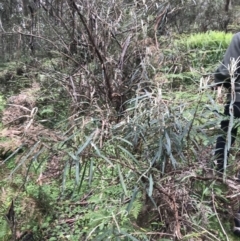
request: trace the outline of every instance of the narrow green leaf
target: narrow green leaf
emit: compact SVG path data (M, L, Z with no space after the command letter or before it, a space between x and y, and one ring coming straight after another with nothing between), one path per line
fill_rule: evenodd
M165 144L166 150L167 148L167 153L169 156L171 160L171 162L174 168L176 168L176 165L177 163L175 159L172 154L171 145L171 141L169 136L167 132L165 132L165 136L167 143Z
M148 193L149 197L151 197L153 192L153 181L152 174L150 174L149 181L149 188Z
M76 160L75 163L75 174L76 184L79 185L79 178L81 170L80 160Z
M118 137L113 137L112 140L116 140L114 139L120 140L129 145L132 146L133 144L129 141L123 138L116 136Z
M135 241L139 241L141 240L137 239L131 235L123 231L120 231L120 235L121 234L129 238L131 239L129 240Z
M69 165L69 161L67 161L65 165L63 174L62 187L62 196L66 188L66 183L67 173Z
M87 139L85 143L81 146L79 148L76 153L76 157L77 156L89 145L93 138L96 132L96 130L93 132L92 133Z
M171 151L171 142L168 134L166 130L165 133L165 139L166 137L167 144L165 144L165 146L167 150L168 155L170 155Z
M80 193L80 192L84 178L85 178L85 174L87 169L87 161L84 166L83 173L82 174L80 183L78 187L78 191L76 192Z
M156 209L158 208L158 207L152 196L149 196L149 198Z
M131 200L126 209L127 212L129 213L131 209L136 198L139 191L139 190L137 186L134 187L136 188L134 188Z
M66 142L67 142L76 136L77 133L75 131L75 133L71 135L62 142L60 147L64 146ZM67 133L62 134L65 136Z
M120 180L121 185L123 189L125 195L127 196L127 191L125 183L123 177L122 172L121 172L119 164L117 164L118 172Z
M94 143L91 143L91 144L94 148L98 156L105 160L107 162L112 166L113 166L113 164L106 156L102 155L100 151Z
M23 156L25 157L21 159L19 163L10 174L9 177L11 177L18 169L29 157L35 150L37 148L41 141L38 141L30 150L26 156Z
M94 161L92 160L90 161L89 174L89 183L88 181L89 185L90 186L93 179L94 167Z
M119 148L128 156L138 165L139 165L138 160L127 150L123 147L119 145L116 146Z
M166 157L164 154L162 162L162 173L165 173L166 161Z
M21 148L25 145L22 145L16 149L13 153L4 160L2 164L3 164L13 157L16 153L17 154L20 149L21 151Z
M155 164L156 162L157 161L161 158L162 154L162 149L163 145L162 141L162 137L161 136L159 140L158 151L156 151L156 153L154 157L151 162L151 165Z
M33 160L33 161L37 161L38 156L40 156L46 149L47 148L42 148L39 152L34 155ZM37 170L41 167L42 167L42 163L46 161L45 158L40 158L39 162L36 163L38 164L37 167L34 169Z
M176 168L177 162L173 155L172 156L172 152L170 155L171 162L174 168Z
M79 159L77 156L72 153L68 152L66 153L71 157L73 157L71 158L75 161L78 161Z

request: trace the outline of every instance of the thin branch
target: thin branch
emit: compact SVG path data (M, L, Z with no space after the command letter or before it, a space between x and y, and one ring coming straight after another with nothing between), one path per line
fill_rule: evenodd
M229 241L228 235L227 234L224 228L223 227L223 226L219 218L218 214L216 210L215 204L215 200L213 190L212 191L212 198L213 208L216 216L218 220L218 222L221 228L223 233L225 236L227 241Z

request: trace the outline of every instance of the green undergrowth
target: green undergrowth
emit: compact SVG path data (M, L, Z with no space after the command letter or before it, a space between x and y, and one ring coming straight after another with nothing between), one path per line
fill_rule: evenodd
M88 165L99 165L92 169L95 174L92 180L85 180L81 187L75 183L75 168L66 169L69 175L65 176L64 180L53 181L39 185L37 185L35 181L39 174L38 170L34 176L28 178L28 181L24 180L20 170L12 176L11 181L8 178L14 164L14 160L7 161L5 168L0 172L2 177L0 182L1 186L5 188L5 195L1 195L1 218L0 222L2 225L0 230L1 240L11 234L9 227L4 217L6 214L12 199L14 199L15 207L15 217L18 223L17 228L20 232L29 229L33 231L37 240L77 240L82 237L80 240L105 240L119 236L118 240L122 240L126 233L133 232L133 228L131 223L131 219L136 219L142 207L140 192L134 202L134 206L130 208L128 199L132 196L133 187L125 191L119 180L119 166L105 169L101 160L97 159L92 159ZM136 235L141 239L144 235L139 229L139 235ZM123 177L134 174L123 172Z
M231 40L233 35L232 33L228 33L216 31L210 31L203 33L199 33L184 35L180 35L174 42L173 40L172 48L167 48L164 50L167 65L165 65L163 69L166 74L167 78L171 81L173 87L177 87L182 86L185 88L199 81L202 75L211 76L217 66L223 58L225 52Z
M151 233L163 231L172 212L164 193L158 193L155 184L172 191L186 189L185 197L191 205L185 216L189 212L192 231L188 232L188 225L182 225L183 241L192 238L200 238L204 235L212 240L224 240L225 236L220 227L219 221L211 204L214 195L215 207L219 214L221 222L225 223L226 231L231 233L232 224L230 215L224 219L224 213L230 203L225 197L229 190L222 184L214 181L207 182L193 179L197 176L204 177L204 172L198 166L199 158L198 154L200 149L213 145L215 138L215 134L209 131L210 127L217 125L220 120L215 117L208 105L219 105L211 102L210 91L200 92L197 87L193 87L187 91L174 92L174 97L170 98L163 115L159 114L159 106L154 104L155 96L144 95L134 99L130 102L127 111L134 114L127 123L123 121L115 125L108 131L112 133L101 149L97 138L101 137L97 130L102 124L95 119L86 124L80 122L82 127L69 134L67 138L51 147L52 151L61 153L62 158L59 164L63 165L63 170L57 178L40 179L41 175L47 172L47 166L51 159L51 154L44 149L37 151L28 161L23 158L17 161L10 159L1 168L1 176L0 185L4 188L5 192L1 194L2 218L2 237L9 237L11 233L5 217L12 199L15 199L15 209L18 231L31 230L38 240L151 240ZM182 173L190 164L192 173L187 170L184 176L176 174L174 178L169 174L177 169ZM157 217L156 206L159 206L161 215L167 215L162 221ZM160 169L150 165L155 160ZM13 172L17 164L21 163L20 168ZM189 186L194 187L193 191L188 190ZM150 198L147 202L146 193ZM163 100L167 99L163 93ZM149 122L149 115L153 116ZM158 194L163 196L160 200Z
M194 35L184 47L184 42L177 43L177 51L170 52L174 57L181 51L177 66L172 66L172 62L167 62L162 71L171 81L159 89L160 83L155 84L148 82L151 91L143 91L140 85L133 96L124 103L125 108L118 120L111 120L115 113L109 106L98 106L97 97L92 98L90 112L85 111L85 99L80 99L77 104L72 102L72 96L68 96L68 88L62 88L62 83L69 87L66 76L51 75L48 71L53 69L50 61L43 62L44 70L35 79L43 88L37 99L38 113L35 121L41 121L48 131L55 130L61 137L52 139L48 136L40 136L35 143L22 149L20 153L2 163L0 171L1 176L0 185L2 187L0 199L1 212L0 227L0 239L8 240L12 233L6 218L12 199L14 204L17 231L22 232L29 230L34 234L36 240L78 240L82 241L93 240L127 240L139 241L161 240L170 241L181 235L182 240L227 240L220 224L223 224L230 239L232 226L232 212L235 210L233 200L227 197L232 190L213 173L212 152L216 138L220 131L219 124L223 117L217 113L222 111L222 104L217 103L211 91L200 85L202 66L208 70L214 65L226 46L225 42L210 42L213 36L224 39L224 35L210 33ZM231 158L232 167L236 164L236 159ZM235 170L229 170L227 174L231 176ZM213 49L220 48L217 54ZM203 41L205 35L210 35ZM95 93L92 88L92 97ZM62 82L58 78L62 78Z
M222 49L226 49L228 46L231 40L233 35L232 33L228 33L217 31L207 31L209 32L201 33L197 33L183 36L182 35L180 39L176 41L176 44L184 47L188 49L199 49L203 50L208 49L216 49L214 50Z

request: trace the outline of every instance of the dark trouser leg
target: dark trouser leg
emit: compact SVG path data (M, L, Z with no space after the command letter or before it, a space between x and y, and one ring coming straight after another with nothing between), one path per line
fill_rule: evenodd
M226 141L226 137L228 130L229 120L224 120L222 121L221 122L221 129L223 132L223 134L217 138L217 140L215 152L215 156L217 161L217 170L221 172L223 171L224 163L224 152ZM235 102L234 104L234 108L233 113L234 111L234 116L238 118L240 117L240 102ZM237 132L237 128L232 128L231 135L231 146L235 141ZM229 105L228 103L225 107L224 112L225 116L229 116ZM229 156L229 153L228 154Z
M221 128L223 132L223 134L217 138L216 148L215 155L217 162L217 170L221 172L223 172L224 162L224 152L226 141L226 137L228 130L229 121L224 120L224 121L221 122ZM237 132L237 128L233 128L231 132L231 146L235 141ZM229 153L228 154L229 156Z

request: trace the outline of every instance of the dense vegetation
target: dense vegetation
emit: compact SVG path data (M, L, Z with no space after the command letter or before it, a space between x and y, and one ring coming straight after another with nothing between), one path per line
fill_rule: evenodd
M0 29L1 38L0 49L0 111L1 115L0 150L0 240L134 240L235 240L232 234L233 216L239 207L239 188L234 178L238 170L238 140L231 152L226 180L214 173L213 156L215 141L220 129L224 97L216 99L216 93L211 91L212 73L221 60L239 21L238 11L239 5L232 0L233 8L224 7L225 1L166 1L137 1L133 0L115 1L82 1L78 0L26 1L13 0L0 3L1 16Z

